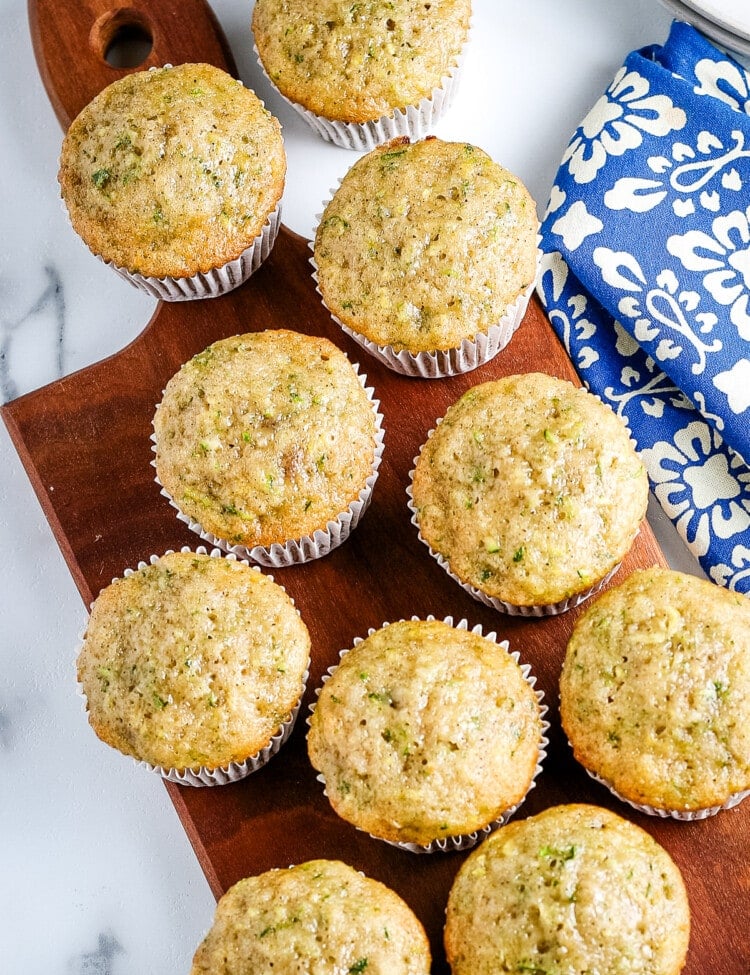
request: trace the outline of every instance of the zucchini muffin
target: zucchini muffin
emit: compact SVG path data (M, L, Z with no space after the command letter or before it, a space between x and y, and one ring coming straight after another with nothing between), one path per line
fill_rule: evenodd
M252 23L257 55L270 81L321 137L347 148L366 149L399 135L422 136L447 108L455 87L461 52L468 37L472 0L437 0L417 4L403 0L370 0L364 3L339 0L256 0Z
M155 465L159 482L183 518L209 542L264 564L284 565L327 554L353 530L369 502L382 451L381 418L364 382L343 352L327 340L286 330L268 330L219 340L187 362L168 383L154 419Z
M468 848L478 840L477 831L487 832L507 819L524 799L545 755L543 712L528 668L519 666L517 656L481 633L481 626L468 632L465 621L455 629L449 620L414 620L388 624L347 651L323 686L309 721L308 750L313 766L320 771L332 807L343 819L379 838L402 845L416 852Z
M740 801L750 793L750 599L690 575L656 567L636 572L594 602L577 621L567 649L560 683L561 719L577 760L621 797L643 811L685 819L701 818Z
M319 290L328 309L348 334L396 371L433 378L468 371L489 360L507 344L524 315L536 275L538 222L535 204L522 182L473 145L430 138L413 144L404 138L375 149L352 166L324 211L315 235L314 260Z
M562 612L586 598L608 579L630 548L647 509L648 487L646 472L619 417L594 396L564 380L534 373L512 376L473 387L450 407L415 461L410 506L421 537L446 570L476 598L505 612L530 616Z
M125 754L149 764L166 777L187 785L220 784L240 778L264 764L290 734L306 681L310 647L309 634L286 591L246 563L201 550L166 553L103 588L93 605L76 666L86 700L90 724L100 739Z
M109 85L84 108L71 125L63 142L58 179L72 225L94 254L111 264L129 280L160 299L175 300L211 296L234 288L252 273L269 252L277 233L286 166L280 126L253 93L225 72L208 64L186 64L130 74Z
M453 975L489 975L501 972L558 973L562 975L676 975L682 970L688 949L690 918L689 905L681 874L667 852L648 833L607 810L587 805L556 806L524 821L515 822L498 831L469 856L457 874L449 897L445 935L446 951Z
M317 975L321 973L365 973L369 975L429 975L431 960L429 946L423 927L406 903L390 889L337 860L312 860L286 869L275 869L237 882L219 900L213 925L195 954L190 975L265 975L272 970L275 975Z

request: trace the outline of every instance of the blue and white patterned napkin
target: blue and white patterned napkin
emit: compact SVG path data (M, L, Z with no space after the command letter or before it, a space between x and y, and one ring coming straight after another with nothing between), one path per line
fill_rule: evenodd
M712 580L741 592L750 592L750 469L744 459L750 460L750 74L686 23L674 22L667 43L631 53L609 87L576 130L562 160L542 229L544 255L538 292L584 383L626 420L649 473L654 494Z

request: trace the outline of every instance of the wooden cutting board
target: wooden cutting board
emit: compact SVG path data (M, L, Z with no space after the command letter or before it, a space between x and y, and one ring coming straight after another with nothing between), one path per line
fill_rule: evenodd
M127 348L108 359L7 404L1 412L86 605L115 576L144 557L198 541L176 518L154 483L149 439L153 409L167 380L184 361L216 339L249 330L283 327L330 338L365 370L380 399L385 420L386 450L371 509L348 543L323 560L274 572L295 600L313 635L313 659L306 703L340 649L382 622L417 615L454 616L499 632L532 668L550 704L551 744L543 773L519 815L529 815L559 802L586 801L610 807L648 830L669 850L684 873L692 906L693 930L686 975L746 975L750 970L750 869L748 865L750 802L701 823L686 824L639 815L588 779L572 759L557 720L557 684L566 642L577 612L534 622L502 616L470 599L431 559L410 524L405 492L413 457L437 418L471 385L503 375L535 370L575 380L574 371L536 299L511 344L493 362L464 377L430 382L400 377L373 361L338 329L320 303L311 279L306 242L283 227L269 261L245 286L218 300L159 305L141 335ZM237 785L199 789L166 786L215 895L244 876L316 857L340 858L392 887L409 902L426 927L432 945L435 972L447 972L442 945L444 910L450 883L466 854L417 856L393 848L351 828L332 813L305 755L305 709L291 740L267 767ZM115 31L123 25L137 25L153 37L153 50L144 66L202 60L236 73L232 56L210 9L202 0L130 0L126 10L111 0L28 0L38 66L58 118L64 127L100 89L126 72L108 67L102 55ZM638 567L665 562L646 523L616 579Z

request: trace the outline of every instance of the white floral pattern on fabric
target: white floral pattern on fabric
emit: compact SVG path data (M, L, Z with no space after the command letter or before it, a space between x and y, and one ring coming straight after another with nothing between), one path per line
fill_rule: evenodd
M714 379L715 386L727 395L729 408L737 414L747 411L750 407L750 360L741 358L730 370L717 374Z
M745 135L740 131L732 130L726 144L713 133L702 129L696 134L695 147L679 141L673 144L668 156L664 154L649 156L646 162L648 174L640 176L623 176L604 194L604 205L611 210L628 210L634 213L647 213L665 203L671 208L675 216L683 220L691 218L701 209L714 214L726 206L725 199L744 190L745 182L735 163L750 157L750 149L745 149Z
M718 584L740 591L746 591L746 585L750 583L750 548L742 544L738 544L733 549L731 555L731 565L720 563L710 569L710 577Z
M629 420L632 416L632 411L637 408L643 415L657 419L664 417L666 404L683 409L689 407L689 402L684 395L658 367L652 359L645 357L641 368L635 368L631 365L624 366L619 375L620 391L614 386L605 386L604 393L613 409L622 417ZM621 329L620 334L626 335L625 331Z
M750 544L750 297L750 74L690 26L675 20L666 43L631 53L607 90L576 130L563 157L542 229L544 257L539 290L552 322L587 384L624 418L649 469L655 494L707 572L723 584L750 593L750 568L744 559Z
M747 211L734 211L716 218L712 223L710 233L700 230L692 230L683 235L675 235L667 239L667 248L670 254L678 258L687 270L700 272L703 276L703 285L718 304L731 307L730 320L737 328L742 339L750 340L750 316L748 310L750 279L750 206Z
M739 111L750 114L750 86L748 82L746 73L737 66L726 60L719 62L712 59L701 59L696 63L695 74L698 84L694 89L696 94L720 99Z
M631 296L621 299L618 306L621 317L633 320L633 333L636 340L643 342L659 338L654 350L655 359L663 362L675 359L684 354L685 362L688 356L694 356L696 361L691 364L691 372L695 375L701 375L706 369L708 354L722 351L723 345L720 339L715 338L709 343L703 340L699 333L711 333L719 319L711 312L700 312L700 294L691 290L682 290L678 278L669 268L656 277L656 287L649 291L643 299Z
M585 204L581 201L577 201L556 222L553 226L554 233L561 235L565 245L570 251L578 248L588 236L599 233L605 227L600 219L588 213Z
M750 526L750 474L739 457L734 456L734 468L726 455L715 450L720 444L720 436L702 421L692 421L676 433L672 441L658 441L653 447L640 451L648 470L656 496L686 542L701 555L707 554L712 534L724 540L746 531Z
M563 164L568 163L571 175L579 183L588 183L594 180L609 156L619 156L642 145L644 132L656 135L664 135L685 125L686 119L685 112L675 106L667 96L650 94L649 82L637 72L621 68L612 84L581 123L562 160Z
M599 360L599 354L596 349L585 343L596 334L596 326L586 315L588 302L585 295L569 295L564 307L556 307L550 310L550 319L562 341L570 357L575 359L579 370L587 370ZM559 254L543 255L542 266L551 276L554 291L559 298L568 276L568 269Z

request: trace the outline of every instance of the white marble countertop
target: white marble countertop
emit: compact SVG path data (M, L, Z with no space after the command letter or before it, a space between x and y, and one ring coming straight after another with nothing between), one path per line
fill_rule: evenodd
M77 638L86 618L83 605L5 429L0 425L0 776L0 827L2 970L10 975L128 975L189 971L192 953L212 920L214 900L162 783L98 742L86 723L76 691L73 660ZM118 350L146 324L155 305L95 260L70 229L58 199L56 175L61 133L38 76L31 46L25 4L18 0L0 0L0 398L11 399ZM655 0L541 0L474 0L474 30L461 88L449 116L435 129L438 135L475 142L525 181L543 212L560 156L573 129L604 89L628 50L665 39L671 18ZM357 156L322 142L268 88L255 61L249 29L251 4L216 0L213 5L232 45L242 77L281 119L290 163L283 219L295 231L309 236L322 200ZM652 507L650 517L671 564L689 571L697 569L670 526Z

